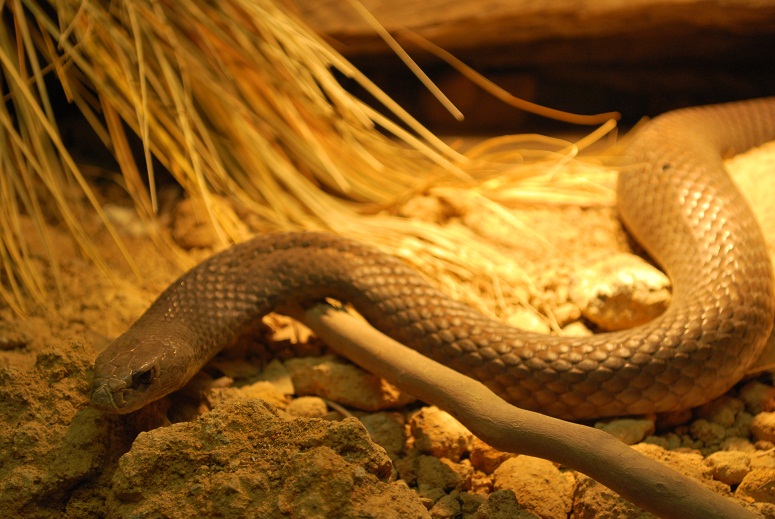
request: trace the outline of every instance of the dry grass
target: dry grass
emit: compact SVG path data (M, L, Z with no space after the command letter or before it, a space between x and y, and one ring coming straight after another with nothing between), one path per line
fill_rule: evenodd
M525 145L524 137L503 137L461 154L422 127L342 57L288 13L288 9L270 0L190 1L184 8L175 0L74 1L50 0L47 7L33 0L9 0L3 5L15 27L0 27L0 62L8 93L1 109L0 209L2 274L0 297L22 312L30 300L39 304L49 298L40 272L42 260L56 277L57 262L53 250L44 258L31 256L20 214L35 222L36 232L47 244L41 206L52 207L89 259L105 268L81 227L71 194L74 189L101 216L108 230L121 242L61 141L42 79L52 73L118 159L123 176L123 184L162 250L172 250L153 224L158 208L153 167L141 171L129 149L122 122L143 139L145 159L155 156L193 198L200 199L211 215L223 244L242 238L237 223L219 216L212 201L214 195L224 196L256 217L253 231L296 228L330 230L379 245L403 256L434 276L446 276L449 284L478 276L488 280L505 259L490 246L460 247L477 239L472 234L393 216L391 209L414 194L439 185L470 191L490 211L515 203L609 203L611 191L596 184L600 169L575 159L580 149L610 131L610 125L579 143L548 142L549 152ZM396 116L391 120L345 91L333 77L333 68L362 84ZM492 293L509 280L485 281L482 291ZM46 61L37 63L35 48Z

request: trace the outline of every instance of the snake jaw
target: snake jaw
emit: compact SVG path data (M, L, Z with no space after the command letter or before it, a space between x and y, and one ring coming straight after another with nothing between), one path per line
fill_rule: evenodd
M91 397L90 401L92 406L102 411L114 413L118 413L121 412L121 406L116 402L115 395L118 395L111 388L109 382L104 380L95 380L92 389Z
M106 412L124 414L137 410L146 403L146 395L156 384L155 374L158 370L154 367L145 370L133 371L125 378L95 378L92 388L91 403L94 407Z

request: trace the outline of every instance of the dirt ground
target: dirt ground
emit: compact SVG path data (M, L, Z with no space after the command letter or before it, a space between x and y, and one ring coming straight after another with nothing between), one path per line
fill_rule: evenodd
M46 275L52 305L22 318L0 302L0 517L157 517L466 517L540 517L545 518L648 517L587 477L544 460L497 452L478 441L448 415L416 401L334 356L308 357L326 350L320 343L290 347L304 332L283 318L266 319L272 328L259 331L248 348L235 348L214 360L184 392L153 407L127 416L104 415L88 406L93 360L110 341L122 333L181 270L160 254L128 208L116 202L105 209L120 229L142 276L135 277L96 218L84 221L114 275L110 280L79 255L61 229L53 228L52 237L62 260L60 296L52 273ZM742 382L726 396L698 410L655 422L653 416L606 425L641 451L770 517L775 517L775 394L769 373ZM531 308L503 318L534 329L578 330L586 324L570 294L577 273L587 264L631 248L612 207L532 207L512 210L509 228L502 230L484 215L460 212L451 222L492 238L525 274L525 296ZM764 148L733 159L729 167L762 222L771 250L775 253L775 142ZM168 204L161 225L180 225L185 213ZM202 247L186 252L195 262L213 251ZM46 251L40 243L32 255L43 259ZM299 396L312 391L327 397ZM434 205L427 197L416 205ZM356 408L381 408L368 413ZM304 358L291 358L292 349Z

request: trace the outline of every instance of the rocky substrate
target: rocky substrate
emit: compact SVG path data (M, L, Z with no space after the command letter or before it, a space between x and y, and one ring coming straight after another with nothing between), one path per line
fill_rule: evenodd
M107 416L87 406L93 351L74 341L67 349L42 351L31 370L0 369L0 453L0 515L32 517L190 517L195 516L264 517L485 518L502 517L585 518L614 512L617 517L646 517L645 513L586 476L544 460L495 450L477 439L446 412L420 404L384 382L333 356L275 361L259 373L251 362L226 359L211 365L209 372L240 372L242 379L200 377L183 396L128 416ZM681 417L662 417L663 421L687 420L662 432L664 425L649 418L615 420L598 424L639 451L701 481L719 493L735 498L768 517L775 517L775 387L754 379L743 384L733 392ZM287 392L321 392L354 408L400 407L376 412L344 411L341 406L317 396L290 397ZM197 414L210 407L212 411L171 425L168 420L170 409Z

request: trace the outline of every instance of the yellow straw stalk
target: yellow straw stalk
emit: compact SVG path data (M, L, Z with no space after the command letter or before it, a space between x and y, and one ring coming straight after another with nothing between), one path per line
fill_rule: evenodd
M50 1L49 9L32 0L13 0L5 3L15 27L0 27L0 61L8 94L0 111L2 158L0 183L3 269L0 296L21 311L27 299L42 303L47 297L36 259L30 257L18 214L30 215L45 242L46 228L40 212L40 196L54 199L60 218L89 258L104 267L79 223L64 185L77 187L120 243L82 174L62 144L43 81L44 74L54 74L66 93L109 146L120 165L126 189L151 230L158 206L151 156L161 161L190 196L205 205L224 244L243 237L234 221L221 217L212 196L223 196L258 218L253 230L288 228L328 229L388 248L449 283L483 274L494 281L498 265L507 261L495 247L478 243L461 251L461 245L476 242L475 233L395 216L392 209L412 195L435 186L466 190L471 201L508 220L501 205L522 201L590 203L611 200L610 190L566 175L567 169L595 173L599 170L573 160L581 145L551 141L551 152L521 150L519 137L501 139L461 154L421 126L343 58L279 4L270 0L196 0ZM342 88L332 73L334 69L358 82L395 115L389 119ZM123 123L142 138L147 169L140 172L128 146ZM49 263L56 278L56 261L51 250ZM491 280L483 292L498 291ZM36 49L48 62L36 62Z

